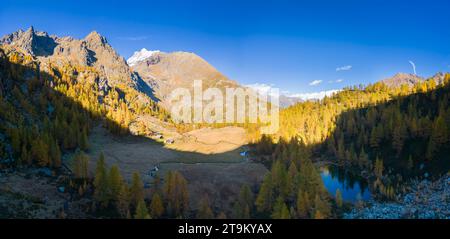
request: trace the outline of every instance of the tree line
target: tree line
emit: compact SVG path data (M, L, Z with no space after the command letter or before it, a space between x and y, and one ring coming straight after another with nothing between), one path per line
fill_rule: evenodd
M103 122L105 127L115 134L122 134L127 133L130 125L138 115L145 114L151 115L164 120L169 120L169 114L159 107L153 100L127 85L119 85L112 87L100 81L99 75L93 68L65 63L59 64L52 62L40 63L31 56L6 47L0 49L0 72L1 76L0 87L0 136L0 166L33 166L57 168L61 167L61 156L66 152L72 152L78 149L84 151L89 150L89 135L92 125L98 122Z
M123 177L117 165L113 165L109 168L106 166L104 153L101 153L96 164L95 174L91 178L88 174L88 166L90 159L86 154L81 152L75 156L74 163L74 177L71 183L72 188L78 191L81 197L92 197L93 201L92 208L92 212L102 216L117 218L155 219L160 218L185 218L190 216L189 197L186 180L181 173L174 171L168 171L162 180L157 174L150 185L149 190L145 189L144 184L139 173L134 172L129 183Z

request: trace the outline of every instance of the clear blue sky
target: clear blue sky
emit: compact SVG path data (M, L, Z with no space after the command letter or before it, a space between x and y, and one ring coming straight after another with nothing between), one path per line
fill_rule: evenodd
M373 82L400 72L413 72L409 60L415 62L418 75L429 76L439 71L450 71L450 1L418 1L346 0L326 1L322 0L300 1L269 0L251 1L220 0L196 1L179 0L113 1L37 1L3 0L0 6L0 35L33 25L36 29L59 35L71 35L80 39L94 29L106 36L111 44L126 59L135 51L143 48L167 51L190 51L200 55L229 77L244 84L259 83L273 84L277 87L294 93L311 92L341 88L346 85ZM337 67L352 66L350 70L336 71ZM312 86L311 81L322 82Z

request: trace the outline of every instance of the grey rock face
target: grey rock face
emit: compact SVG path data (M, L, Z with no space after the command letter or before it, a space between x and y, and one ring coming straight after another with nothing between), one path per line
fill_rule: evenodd
M95 31L92 32L83 39L75 39L71 37L64 37L50 36L45 32L37 31L31 26L27 31L19 30L0 39L0 44L10 46L33 56L40 62L45 62L50 61L59 65L69 64L75 66L77 65L93 67L99 74L100 79L97 80L101 84L100 88L122 84L137 88L137 83L125 60L109 45L107 39Z
M46 32L35 31L33 27L31 27L26 31L19 30L13 33L5 36L0 40L0 44L7 44L14 45L22 49L29 54L36 56L48 56L52 54L54 49L57 45L54 37L50 37Z
M401 85L405 85L412 86L416 84L424 81L425 79L416 75L412 74L403 73L399 73L394 76L390 78L382 80L382 82L388 86L393 88L403 86Z

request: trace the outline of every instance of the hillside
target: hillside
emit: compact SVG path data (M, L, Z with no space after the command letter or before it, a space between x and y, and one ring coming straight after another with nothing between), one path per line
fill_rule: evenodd
M32 26L28 30L24 31L20 30L11 34L4 36L0 41L1 45L10 47L16 50L32 56L40 63L43 69L47 68L50 63L60 67L66 65L90 67L98 73L98 83L101 89L105 89L116 86L121 84L136 88L139 83L137 78L130 70L126 62L109 44L105 37L94 31L89 34L83 39L75 39L71 37L61 37L49 34L45 32L35 30Z
M299 166L298 160L312 160L318 165L328 165L338 171L338 177L345 178L354 184L355 177L347 178L347 174L357 175L367 184L372 196L379 201L395 201L407 192L412 180L435 180L445 176L450 169L449 147L450 137L450 112L448 106L450 94L450 73L437 82L435 77L422 81L410 86L390 87L381 82L362 88L348 88L331 97L318 102L310 102L300 103L281 111L280 121L283 126L277 136L263 136L255 146L255 152L261 162L272 167L272 174L277 173L277 177L295 172ZM307 189L308 199L299 194L293 199L285 196L297 191L290 189L289 182L285 177L281 187L287 191L278 192L287 206L295 206L295 202L303 204L316 200L311 195L311 188ZM427 205L421 209L421 214L432 212L437 204ZM304 217L314 217L314 210L307 212ZM448 212L438 212L439 216L448 217ZM335 198L343 197L341 192L331 192L336 194ZM267 194L261 187L259 197ZM277 210L272 200L270 208ZM447 194L443 191L433 197Z
M182 88L193 89L193 82L200 79L203 83L203 89L210 87L215 87L221 89L239 87L238 83L229 79L203 59L194 53L182 52L165 53L157 51L149 52L143 49L130 58L132 60L132 68L153 90L157 98L168 108L168 97L173 90L177 88Z
M138 183L139 198L150 200L155 193L154 185L164 178L164 187L172 187L167 177L174 175L175 185L182 184L184 204L180 210L164 210L164 214L153 217L194 217L202 198L209 196L217 209L231 216L233 209L233 203L242 185L257 185L267 171L262 165L249 162L241 154L247 141L243 128L231 127L219 129L203 129L182 134L177 132L164 110L160 109L156 102L137 87L132 77L127 78L129 70L121 71L122 59L115 63L114 53L104 38L94 32L82 40L60 39L30 28L27 33L20 31L4 38L0 51L0 108L2 113L0 117L0 181L4 183L0 190L0 208L6 209L0 217L25 218L55 218L126 217L128 213L137 211L137 202L127 198L127 206L118 203L118 191L111 195L109 183L99 185L98 169L103 166L105 177L118 177L116 183L127 188L130 182ZM38 48L42 45L40 41L34 42L38 35L58 43L55 49L64 48L61 52L72 52L66 56L56 52L43 54ZM85 45L92 55L98 55L100 59L84 61L83 51L74 53L70 45L67 49L64 44ZM23 186L30 183L30 177L36 183L33 190ZM172 198L161 188L157 192L166 199ZM125 78L114 78L116 68L119 74ZM67 202L71 204L70 209L63 209ZM150 173L157 166L159 174ZM99 210L90 208L93 202ZM45 195L57 193L54 198ZM165 143L169 138L172 143Z
M328 190L323 180L322 167L335 167L340 177L350 172L362 180L374 200L385 202L395 201L406 194L412 179L437 179L450 170L450 111L448 105L450 94L450 74L439 73L428 79L408 74L400 74L367 86L349 87L321 100L299 102L292 98L282 98L290 106L280 111L280 131L270 136L257 134L258 124L244 128L233 125L199 125L173 124L167 111L170 106L167 96L178 87L192 89L193 80L203 80L203 88L214 87L221 89L239 86L197 55L185 52L138 51L126 62L109 44L106 38L94 31L82 39L54 36L31 28L6 35L0 41L0 179L4 184L0 188L0 207L7 217L41 217L172 218L317 218L340 218L355 205L343 201L344 192ZM33 191L24 186L36 181ZM68 201L75 207L63 209ZM46 193L58 195L46 199ZM250 138L258 140L249 144Z

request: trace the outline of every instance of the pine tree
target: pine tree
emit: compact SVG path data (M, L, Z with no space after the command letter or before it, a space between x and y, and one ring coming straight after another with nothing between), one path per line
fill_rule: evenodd
M240 219L249 219L250 217L251 211L253 208L253 194L249 186L245 184L241 188L238 200L234 203L234 208L233 206L234 213L234 217Z
M288 192L287 177L288 176L285 167L282 162L282 160L276 160L272 166L271 175L272 175L273 189L274 190L276 194L280 194L284 198L286 197ZM287 150L283 150L282 153L283 155L283 152L287 152Z
M88 170L89 158L85 153L81 152L80 152L75 155L74 164L75 162L74 170L74 174L76 178L81 179L87 179L88 177Z
M26 145L23 145L22 147L20 160L21 164L25 164L24 165L32 163L29 161L31 161Z
M210 206L209 200L207 196L206 195L200 200L199 205L199 207L196 218L199 219L213 219L214 217L214 215Z
M244 205L238 202L235 202L233 208L233 217L236 219L250 219L250 210L248 206L244 204Z
M433 125L433 127L431 135L427 149L426 158L428 159L432 159L435 155L436 153L441 147L443 145L449 140L448 133L448 127L443 117L439 116L435 121Z
M162 199L159 193L154 193L152 199L150 207L150 210L152 218L159 218L163 215L164 211L164 207Z
M361 168L365 168L369 166L370 164L369 157L367 153L365 151L363 146L360 153L360 154L358 158L358 161L359 165Z
M294 161L291 161L291 163L288 170L287 181L288 198L291 200L294 200L296 196L298 186L297 181L297 177L298 171L296 165Z
M403 121L401 117L398 119L396 119L396 125L394 126L392 138L392 145L395 150L396 150L397 154L397 156L399 156L403 148L404 142L407 137L407 130L404 123L402 123Z
M327 218L331 211L329 203L324 199L323 199L317 194L314 200L314 211L315 219ZM320 215L320 217L318 218L318 215Z
M181 174L177 171L173 172L169 171L166 175L165 179L164 190L164 197L167 202L167 212L171 215L175 217L183 217L186 215L189 205L189 197L187 189L187 182Z
M86 128L84 128L80 135L79 143L81 150L84 150L85 151L89 149L89 144L87 134Z
M32 140L31 153L32 157L35 159L38 165L43 167L48 166L50 162L48 156L49 155L48 150L48 145L45 144L42 139L37 139L33 141Z
M109 197L109 192L108 177L105 164L105 159L103 153L101 153L98 162L97 160L96 171L94 181L94 198L101 206L106 207L109 203L110 198Z
M383 175L383 171L384 169L383 164L383 160L382 160L377 157L375 161L375 163L374 172L377 177L377 178L381 178Z
M130 196L131 204L136 206L137 205L139 201L144 200L144 186L141 180L140 176L138 172L134 172L132 176L132 180L130 190Z
M52 165L54 168L58 168L61 167L61 151L59 146L57 142L55 141L54 140L51 146L50 150L52 161Z
M130 194L128 186L126 183L122 183L120 189L119 194L118 192L116 207L118 212L121 217L130 218L129 214L130 212L129 208L130 204Z
M20 152L21 148L21 138L19 132L20 131L16 128L10 128L9 131L9 135L11 139L11 145L13 149L13 151L16 155Z
M123 179L120 173L119 169L117 165L113 165L110 170L109 175L108 173L108 177L109 195L110 193L109 198L115 202L117 202L118 201L119 193L122 187L123 181Z
M311 207L311 205L309 197L308 192L304 192L301 190L300 189L297 195L297 215L301 218L306 218L309 216L309 212Z
M137 203L136 210L134 218L137 219L150 219L150 216L144 200L142 199Z
M259 193L256 200L256 206L258 211L261 212L270 212L272 209L273 194L272 189L272 178L271 173L267 174L266 175L261 186Z
M383 129L381 125L377 126L376 126L372 129L370 139L370 146L373 148L378 148L380 145L381 140L383 136Z
M278 197L275 203L271 217L273 218L271 219L290 219L290 213L288 208L282 197Z
M335 198L337 207L340 208L342 207L343 203L342 195L340 190L338 188L336 191L336 194Z
M250 209L254 208L253 207L253 194L250 188L247 184L244 184L241 188L239 196L239 203L245 207L246 206Z

